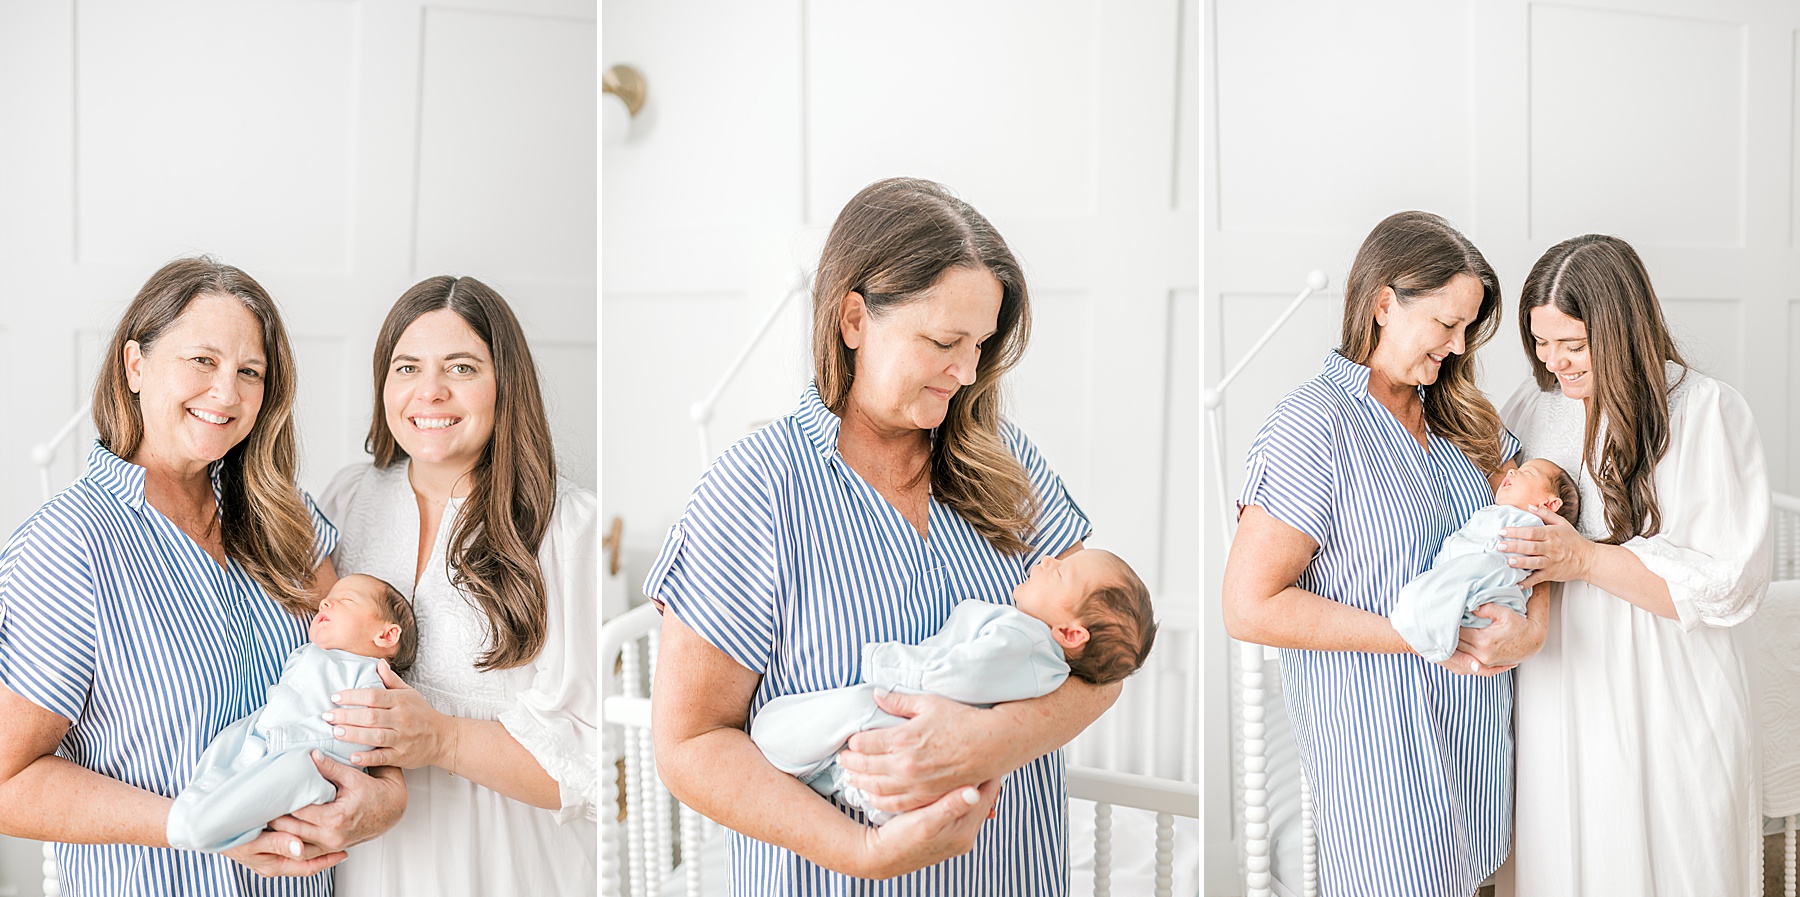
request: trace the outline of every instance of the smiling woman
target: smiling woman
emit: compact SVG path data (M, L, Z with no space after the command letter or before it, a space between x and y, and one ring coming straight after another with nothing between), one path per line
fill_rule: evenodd
M414 606L419 630L419 659L406 681L386 676L388 690L347 690L333 716L352 742L374 746L356 762L402 767L418 811L349 859L337 874L337 897L401 893L589 895L595 889L594 759L598 750L594 623L598 538L593 494L560 482L535 366L521 326L503 298L477 279L442 276L412 286L394 305L380 331L372 361L376 400L367 443L374 463L351 465L327 489L324 506L343 531L335 559L344 573L367 573L400 587Z
M0 787L0 831L58 842L57 859L67 893L245 894L246 871L301 878L259 885L257 893L307 895L329 893L329 877L315 874L343 858L342 850L389 827L405 805L404 785L394 770L363 772L326 760L317 767L335 786L336 800L299 810L222 856L169 849L171 798L189 784L202 749L232 721L252 712L306 633L305 616L336 577L327 559L337 533L295 484L294 365L284 326L269 294L243 271L205 258L173 261L147 280L118 324L96 380L93 405L98 440L89 452L86 476L45 504L10 540L0 558Z

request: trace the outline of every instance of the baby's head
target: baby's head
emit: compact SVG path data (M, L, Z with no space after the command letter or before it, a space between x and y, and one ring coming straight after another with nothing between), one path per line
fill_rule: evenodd
M1030 572L1027 579L1011 593L1017 608L1049 625L1057 642L1062 646L1073 674L1086 681L1100 685L1122 680L1142 666L1157 633L1148 590L1133 570L1120 559L1105 550L1083 549L1063 559L1044 557Z
M1579 493L1573 478L1556 464L1541 457L1527 461L1519 467L1505 474L1495 494L1495 503L1525 509L1534 505L1559 514L1573 525L1578 523Z
M339 579L322 601L309 630L309 639L318 647L342 650L363 656L386 658L395 674L404 673L415 662L417 647L417 628L411 604L398 590L383 580L363 574L352 574Z

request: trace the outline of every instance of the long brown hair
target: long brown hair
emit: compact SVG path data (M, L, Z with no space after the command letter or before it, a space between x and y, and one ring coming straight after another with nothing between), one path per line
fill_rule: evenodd
M392 307L379 334L373 357L375 402L366 448L383 469L406 455L387 425L383 388L395 348L404 331L418 318L432 311L452 310L485 342L493 362L496 387L494 429L471 474L471 487L448 541L452 582L488 620L488 647L475 664L481 670L517 668L537 658L545 640L547 605L537 554L550 522L557 490L554 451L535 366L522 329L501 295L473 277L436 276L413 285Z
M146 281L120 319L103 358L94 389L91 412L101 446L127 462L141 449L145 430L137 395L129 389L125 360L125 344L135 340L145 354L198 296L213 295L235 298L259 321L266 358L262 403L249 434L226 453L220 464L220 529L224 550L279 604L292 613L305 614L314 610L315 538L310 515L296 486L297 451L292 412L296 387L293 355L276 304L266 291L245 272L207 257L179 259L163 266Z
M1497 275L1477 248L1442 217L1422 211L1407 211L1388 216L1371 231L1358 251L1347 278L1340 353L1351 362L1367 364L1381 338L1375 312L1383 290L1389 288L1403 305L1416 301L1419 296L1443 288L1454 276L1466 273L1481 284L1482 297L1478 313L1466 328L1464 353L1445 356L1435 382L1423 389L1424 414L1428 429L1455 444L1483 475L1492 475L1506 459L1501 458L1501 424L1497 411L1475 383L1474 351L1494 336L1499 324L1501 296Z
M1530 310L1547 305L1586 325L1592 394L1585 401L1584 464L1601 492L1609 534L1602 542L1618 545L1638 535L1653 536L1662 530L1653 469L1667 451L1670 436L1667 361L1688 368L1671 337L1645 267L1631 245L1615 237L1592 234L1571 238L1550 248L1533 266L1520 296L1519 333L1540 390L1556 389L1556 378L1537 357L1530 321Z
M1000 438L1001 379L1022 357L1029 335L1029 300L1022 269L1009 247L986 218L935 181L895 177L871 184L850 200L834 222L823 250L813 290L813 354L815 382L825 406L842 416L855 370L855 354L841 340L840 317L848 293L860 293L871 317L879 317L922 296L948 269L963 268L989 271L1000 283L1003 295L995 332L982 346L974 383L955 392L930 448L929 473L932 494L970 523L992 547L1005 554L1023 554L1039 506L1025 469Z

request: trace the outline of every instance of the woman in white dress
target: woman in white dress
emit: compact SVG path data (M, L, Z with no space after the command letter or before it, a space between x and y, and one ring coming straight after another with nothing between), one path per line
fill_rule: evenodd
M1759 436L1745 402L1733 388L1686 366L1670 337L1643 264L1628 243L1591 234L1556 245L1535 264L1522 293L1519 324L1534 372L1501 412L1528 457L1545 457L1577 475L1580 495L1579 529L1548 513L1542 527L1506 530L1515 565L1535 571L1522 583L1563 582L1551 605L1549 636L1539 656L1518 667L1516 893L1522 895L1735 895L1757 893L1759 871L1757 781L1746 676L1729 628L1753 614L1769 581L1767 475Z
M345 691L340 704L370 707L333 711L348 740L373 746L357 763L404 767L409 811L388 834L356 849L337 872L338 897L385 895L591 895L596 889L595 761L598 743L595 620L598 546L595 497L556 480L551 438L533 363L521 329L502 297L475 279L444 276L415 285L392 307L376 343L374 413L367 445L375 460L340 471L326 491L323 508L341 531L334 559L340 572L374 574L411 596L419 626L419 658L405 683L383 670L389 691Z

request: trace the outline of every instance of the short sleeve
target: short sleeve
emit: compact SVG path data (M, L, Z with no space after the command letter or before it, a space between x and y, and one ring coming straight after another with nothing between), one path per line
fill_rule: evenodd
M1502 427L1500 436L1501 440L1501 451L1500 456L1502 466L1508 461L1518 459L1522 449L1521 440L1509 429Z
M304 489L299 489L300 496L309 516L314 534L314 542L312 558L312 564L315 569L333 554L338 540L338 530Z
M752 438L741 441L721 455L697 485L680 519L671 527L644 584L644 594L660 602L700 636L754 673L764 674L773 655L776 629L777 573L777 519L769 460L761 453L759 440Z
M592 492L570 489L558 496L549 529L537 555L546 590L547 622L544 646L533 663L534 673L530 687L515 696L514 706L497 715L501 723L558 784L561 806L555 815L559 823L595 818L599 748L597 671L595 667L600 547L597 502Z
M1306 393L1296 391L1277 405L1253 441L1246 463L1246 481L1238 500L1240 510L1256 504L1273 517L1303 533L1322 546L1331 536L1332 501L1337 471L1332 452L1335 441L1334 423L1328 407L1310 401Z
M1750 618L1759 604L1771 576L1769 484L1761 440L1747 405L1735 389L1708 378L1679 386L1672 402L1670 447L1654 473L1663 529L1656 536L1632 538L1623 545L1636 554L1650 571L1666 581L1682 628L1690 630L1700 625L1731 626Z
M1039 502L1039 511L1030 540L1032 553L1025 559L1027 568L1043 556L1059 556L1078 543L1088 538L1092 531L1090 520L1069 494L1061 478L1050 467L1033 443L1015 426L1008 422L1002 425L1003 440L1024 468Z
M18 695L75 723L87 701L96 669L97 597L87 533L65 493L43 507L14 534L0 554L0 683Z

